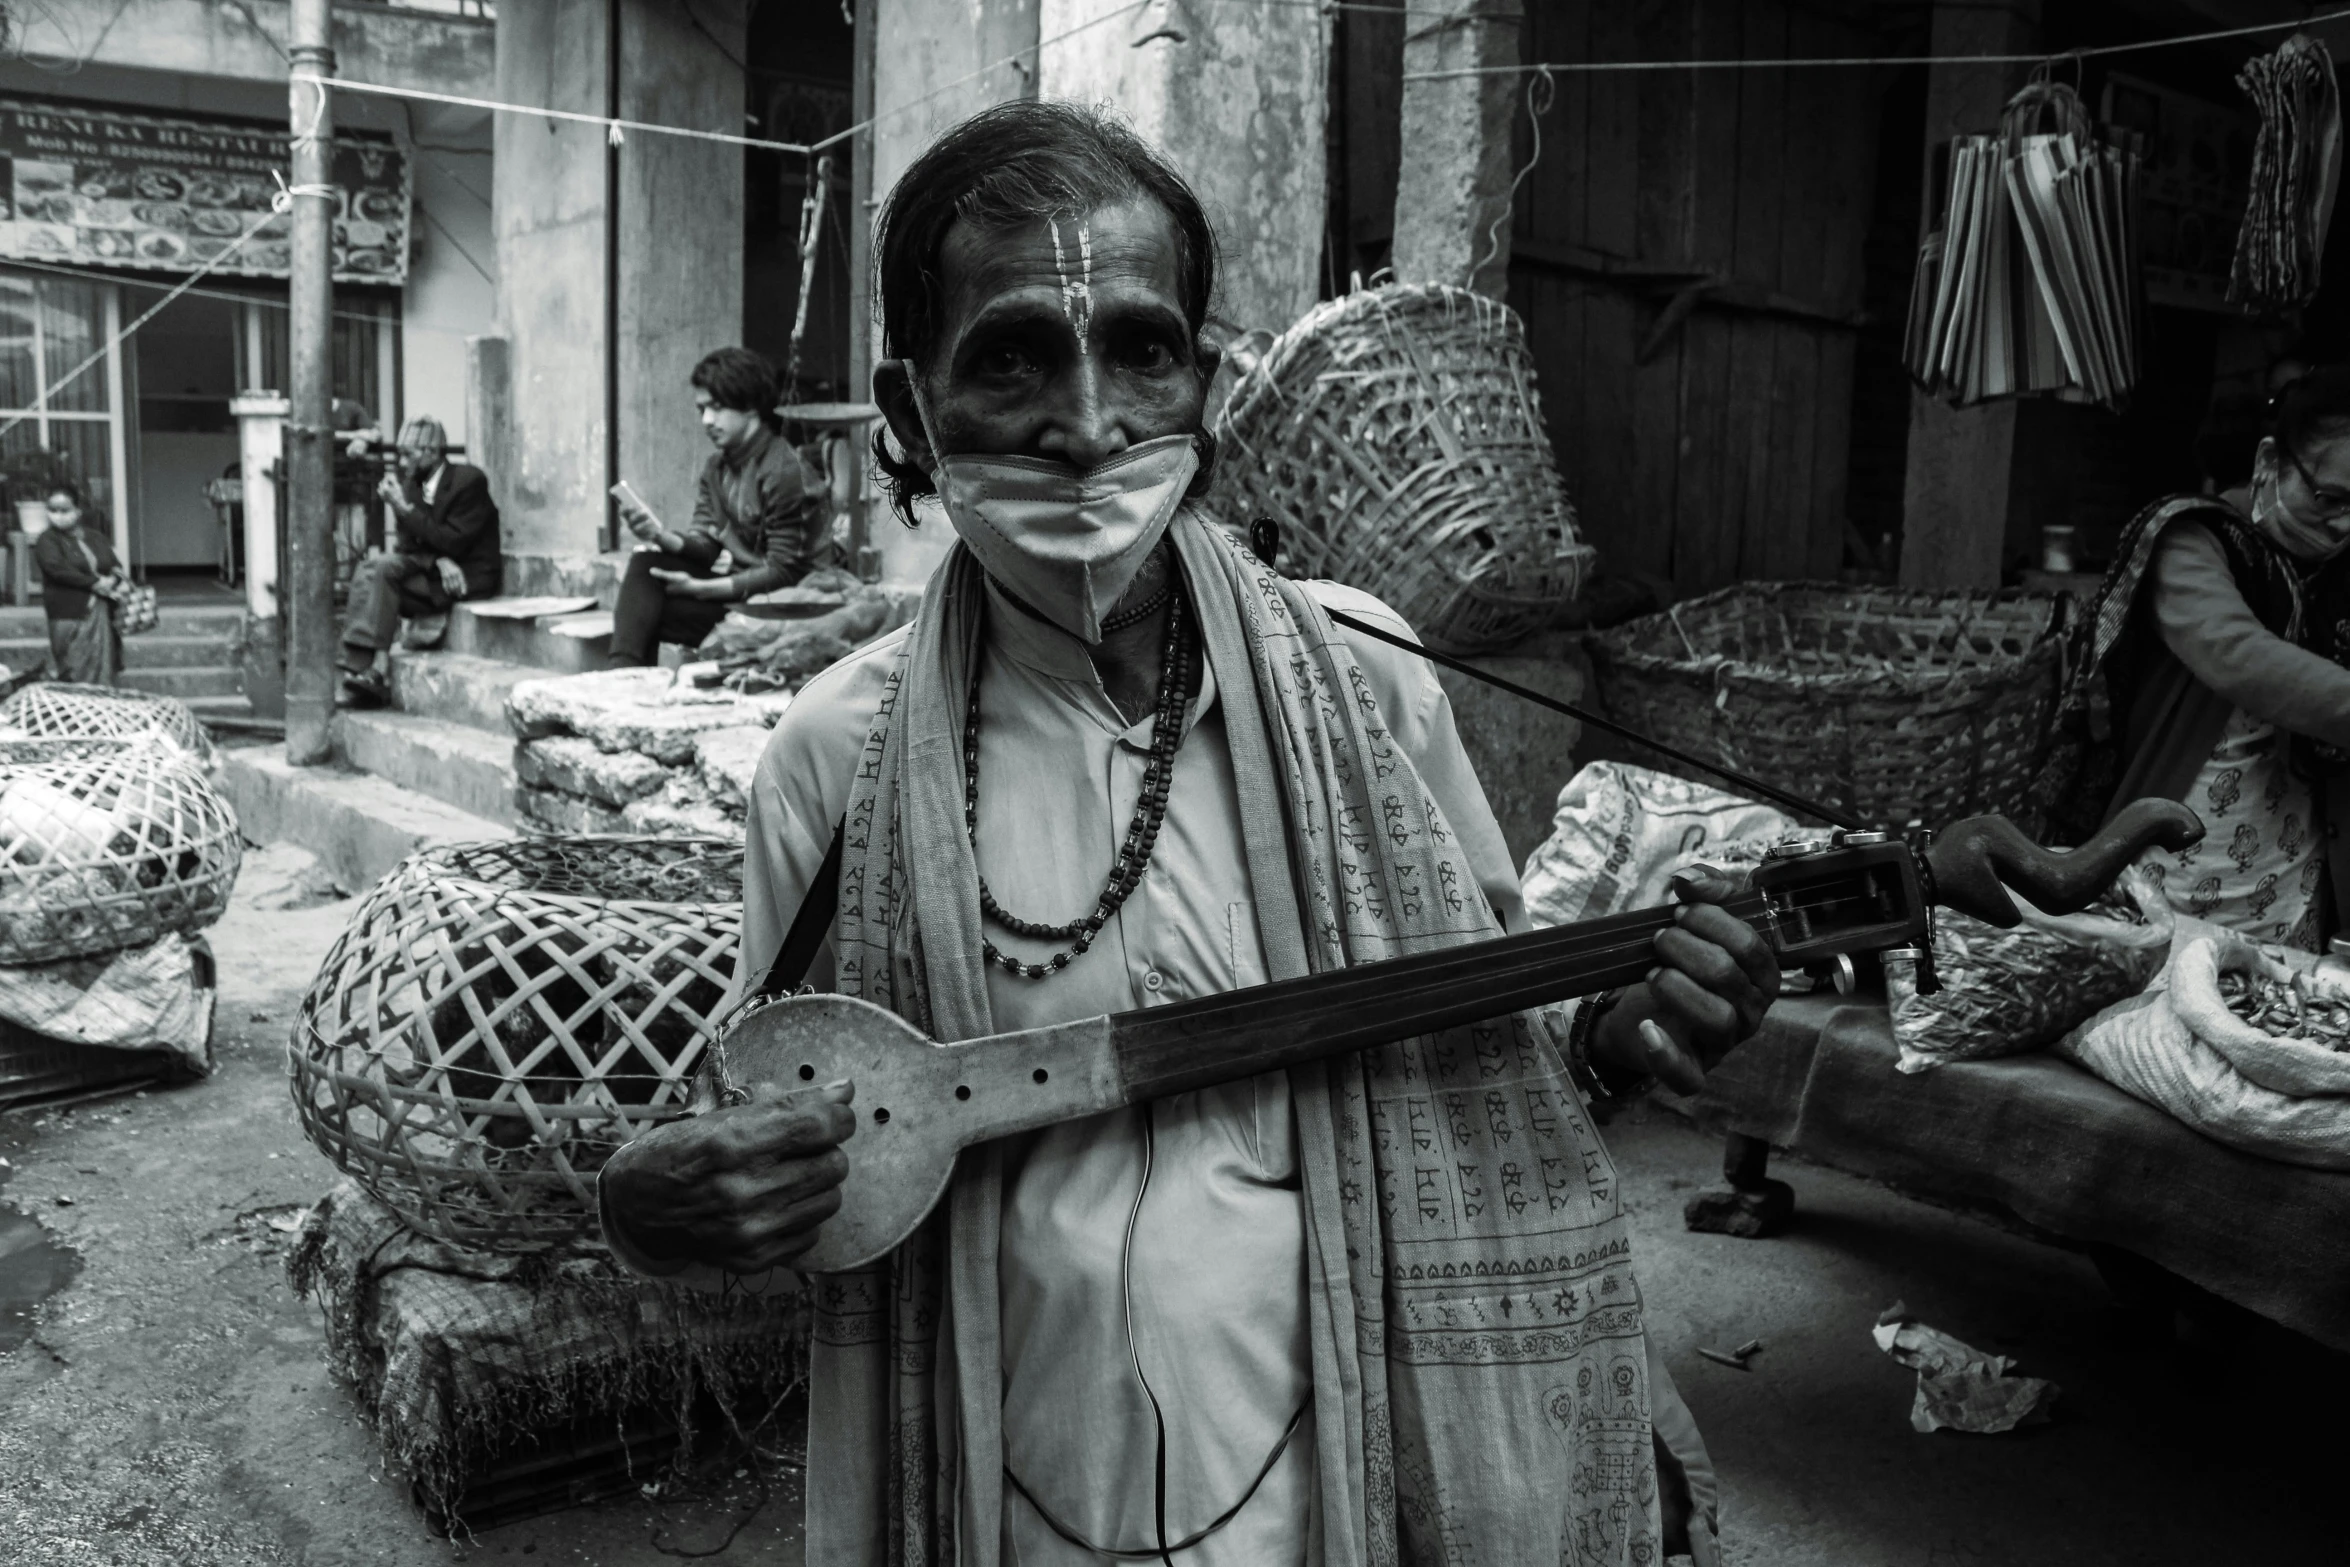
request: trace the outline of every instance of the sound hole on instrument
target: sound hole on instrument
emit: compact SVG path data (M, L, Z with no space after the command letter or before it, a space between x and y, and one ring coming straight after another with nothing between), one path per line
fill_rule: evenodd
M797 1071L802 1081L812 1081L816 1074L813 1065L803 1063Z
M1041 1085L1048 1081L1049 1074L1046 1069L1038 1068L1033 1072L1032 1077L1034 1082Z
M890 1111L885 1107L876 1107L873 1113L873 1118L876 1124L887 1124L890 1118Z
M971 1089L966 1085L958 1085L953 1092L958 1101L967 1101L971 1096Z

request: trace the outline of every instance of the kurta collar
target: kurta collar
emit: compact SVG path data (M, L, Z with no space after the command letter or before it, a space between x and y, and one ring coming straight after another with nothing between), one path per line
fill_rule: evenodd
M1117 734L1123 743L1145 750L1151 743L1154 718L1150 714L1128 725L1109 700L1083 641L1011 602L991 578L984 578L988 602L986 623L989 645L1000 655L1061 686L1100 726ZM1215 676L1203 657L1199 685L1186 717L1185 734L1216 699Z

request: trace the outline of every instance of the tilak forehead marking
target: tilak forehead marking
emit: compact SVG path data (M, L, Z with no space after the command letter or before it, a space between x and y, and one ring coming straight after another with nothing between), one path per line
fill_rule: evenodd
M1060 278L1063 310L1082 346L1089 345L1092 305L1090 284L1091 268L1090 225L1083 217L1073 221L1079 273L1072 278L1068 256L1062 243L1060 219L1050 219L1057 273Z

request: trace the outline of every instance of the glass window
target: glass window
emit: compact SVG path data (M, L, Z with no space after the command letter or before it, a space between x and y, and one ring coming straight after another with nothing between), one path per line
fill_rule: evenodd
M67 472L85 486L94 505L111 515L117 504L113 371L106 350L113 299L111 284L0 270L0 459L14 473L25 471L25 458L44 449L58 456Z

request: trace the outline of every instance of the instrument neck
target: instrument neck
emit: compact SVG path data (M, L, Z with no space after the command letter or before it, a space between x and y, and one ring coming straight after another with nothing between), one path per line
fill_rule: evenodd
M1678 906L1663 906L1586 922L1455 946L1118 1015L1108 1020L1129 1101L1162 1097L1637 983L1658 965L1654 937L1675 923ZM1772 940L1771 906L1764 894L1749 891L1722 906Z

